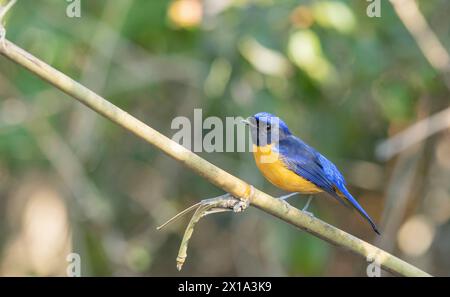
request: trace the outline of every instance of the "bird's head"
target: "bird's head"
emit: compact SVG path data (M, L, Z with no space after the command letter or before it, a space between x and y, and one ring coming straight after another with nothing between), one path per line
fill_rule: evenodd
M278 117L272 114L265 112L261 112L250 117L243 121L245 123L250 127L251 134L253 143L259 146L263 146L275 143L290 135L291 135L287 125Z

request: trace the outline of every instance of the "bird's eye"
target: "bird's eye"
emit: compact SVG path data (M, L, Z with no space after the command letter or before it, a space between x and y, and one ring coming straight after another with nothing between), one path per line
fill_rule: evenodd
M266 130L269 131L271 130L271 126L269 125L267 125Z

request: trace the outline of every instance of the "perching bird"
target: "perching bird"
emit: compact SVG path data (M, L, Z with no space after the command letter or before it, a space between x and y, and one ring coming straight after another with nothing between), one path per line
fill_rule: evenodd
M342 175L334 164L314 149L297 137L292 135L287 125L279 118L269 113L262 112L256 114L243 122L250 126L253 145L253 149L256 165L265 177L273 184L281 189L294 193L281 197L279 197L284 199L298 193L305 194L314 194L322 192L326 192L345 205L351 204L370 224L376 233L380 234L374 222L366 212L349 192L346 187L346 183Z

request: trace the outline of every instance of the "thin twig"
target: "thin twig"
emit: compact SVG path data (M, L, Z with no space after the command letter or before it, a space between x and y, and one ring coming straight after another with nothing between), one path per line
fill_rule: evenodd
M156 228L158 230L160 230L170 224L174 222L183 216L192 211L200 206L201 202L199 202L187 208L181 212L180 212L161 225Z
M3 18L10 9L14 6L17 1L18 0L10 0L6 5L2 6L0 4L0 23L3 19Z
M197 208L185 230L183 238L181 242L177 258L176 260L177 264L177 269L181 270L184 264L187 257L187 252L189 241L192 236L195 226L201 218L211 214L227 211L241 212L242 201L233 197L233 196L227 193L227 194L218 197L202 200L201 202L194 205L181 212L164 224L165 225L171 222L176 218L178 218L186 213L196 207Z
M421 12L417 3L415 0L390 0L398 16L412 36L425 57L434 69L436 69L439 73L443 75L444 81L449 89L450 87L450 81L448 76L450 73L450 56L446 49L437 36L433 31L425 18Z
M410 264L378 248L316 218L303 213L297 209L286 204L257 189L252 190L251 186L242 180L219 168L178 144L129 114L87 88L25 51L8 40L5 40L5 47L0 47L0 53L12 61L25 68L110 120L138 136L181 163L213 184L234 196L249 202L254 206L260 209L331 243L359 254L367 259L376 255L378 261L383 268L397 274L405 276L429 276L429 274Z
M447 108L431 116L421 120L407 128L403 131L393 136L379 144L376 148L376 153L377 157L383 160L388 160L396 155L438 133L450 128L450 108Z
M431 28L420 10L416 1L410 0L390 0L398 16L415 41L424 56L430 64L441 76L448 90L450 90L450 55ZM447 108L412 125L403 131L384 141L378 145L375 152L378 157L383 160L387 160L416 144L425 140L431 136L450 127L450 108Z

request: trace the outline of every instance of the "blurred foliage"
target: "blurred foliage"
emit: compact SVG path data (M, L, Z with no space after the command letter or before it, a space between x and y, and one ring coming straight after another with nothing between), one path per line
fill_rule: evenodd
M6 20L9 39L100 94L165 134L174 135L169 125L175 116L192 117L194 108L202 108L204 117L248 116L260 111L269 111L282 117L296 134L325 154L342 169L354 194L374 218L380 220L394 162L380 163L373 154L377 144L425 116L448 107L448 90L436 72L428 63L387 0L382 2L382 18L370 18L366 15L367 1L231 0L138 0L81 0L82 18L66 17L67 1L19 0ZM180 274L175 269L175 258L185 223L178 223L161 232L154 228L176 212L200 199L217 195L220 191L130 134L107 121L19 67L1 58L0 64L0 270L2 274L63 275L67 264L64 254L73 251L81 254L83 275L365 275L366 261L254 210L240 216L227 214L209 217L199 225L193 237L186 266ZM68 233L65 244L54 240L62 235L52 230L33 230L48 237L41 255L27 241L29 222L22 217L33 198L50 191L65 205ZM313 200L312 209L317 216L365 240L372 240L374 236L355 214L322 195ZM248 153L200 153L208 160L274 195L281 193L261 177ZM436 227L447 226L435 235L434 244L419 255L409 256L394 243L393 251L432 273L450 275L450 264L436 259L443 256L440 241L450 236L448 225L450 210ZM443 0L419 1L420 9L445 47L450 50L449 18L450 2ZM408 216L421 211L421 202L415 199L407 206ZM448 147L449 135L431 140L427 153L434 155L435 139L441 139ZM430 164L416 174L419 179L429 181ZM442 209L450 202L449 187L443 189ZM417 197L425 196L431 184L425 181ZM47 214L54 206L50 201L40 209ZM450 177L449 168L443 166L438 175ZM302 207L304 199L294 199L291 204Z

